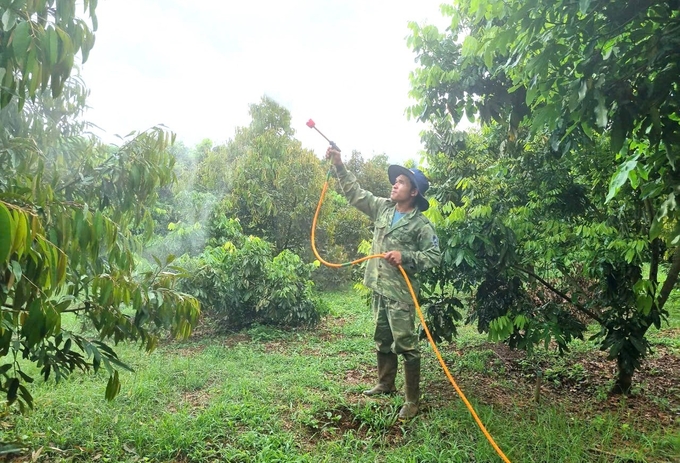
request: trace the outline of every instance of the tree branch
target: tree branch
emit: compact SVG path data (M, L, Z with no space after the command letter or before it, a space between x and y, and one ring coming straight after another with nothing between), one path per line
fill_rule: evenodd
M76 172L78 174L73 179L55 190L55 192L60 192L77 183L81 180L80 173L81 165ZM105 165L111 161L116 157L118 153L114 153L107 159L94 169L96 170L100 168ZM100 172L96 172L100 175L103 174ZM111 166L111 170L112 168L115 166Z
M290 221L289 221L286 233L285 243L283 247L283 249L288 249L288 245L290 240L290 236L293 224L294 221L292 216L292 212L290 212ZM295 198L294 196L294 201L292 206L289 211L294 211L297 206L298 199L296 194Z
M3 310L4 308L6 312L19 313L23 311L19 309L19 310L13 308L12 306L5 303L1 306Z
M86 311L90 308L89 307L83 306L79 307L63 310L59 313L61 314L66 313L77 313L82 311Z
M660 240L656 237L650 244L651 250L650 267L649 280L653 283L655 288L658 284L658 272L660 256ZM646 212L648 217L649 223L652 223L654 219L654 211L653 211L651 202L648 197L644 202Z
M63 310L59 312L60 314L67 313L77 313L81 311L85 311L89 309L90 308L86 306L82 306L76 308ZM14 309L12 306L5 303L1 306L5 311L15 313L27 312L27 310L25 309Z
M680 247L677 247L673 255L672 264L668 272L667 277L662 287L657 304L658 309L662 310L666 302L678 279L678 275L680 272Z
M583 306L574 302L565 294L553 286L545 280L533 272L531 271L515 265L512 265L512 268L521 271L534 278L554 293L562 298L567 302L571 304L578 310L589 316L591 318L601 324L604 324L604 321L594 313Z

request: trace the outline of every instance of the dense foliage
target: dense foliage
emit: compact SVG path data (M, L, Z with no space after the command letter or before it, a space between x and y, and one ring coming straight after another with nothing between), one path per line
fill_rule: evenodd
M229 235L221 246L208 246L200 256L185 263L185 267L192 270L190 278L182 283L201 300L204 311L218 322L222 329L240 329L255 324L293 326L312 325L318 322L323 311L322 303L313 295L313 284L310 279L315 265L303 263L300 257L288 250L284 250L274 256L271 244L257 237L244 235L238 221L232 219L223 225L223 229L229 229Z
M23 106L27 97L32 100L49 88L54 98L60 94L74 66L76 55L80 54L82 61L86 61L94 44L94 32L97 27L96 0L85 0L82 4L84 13L88 14L91 25L77 15L75 0L42 0L20 1L3 0L0 4L0 108L5 107L13 98L17 98L20 110Z
M25 360L38 366L41 377L60 379L76 369L98 371L103 365L110 375L105 397L112 398L119 392L118 368L126 368L109 344L128 340L137 341L147 350L153 350L160 335L169 331L176 336L188 336L199 314L198 300L173 289L181 270L171 267L172 257L142 273L136 273L135 256L154 231L150 213L160 188L172 182L174 158L167 152L173 136L160 128L130 136L119 146L106 146L84 135L84 126L79 118L85 106L86 89L78 79L65 80L70 73L75 52L81 50L86 57L92 37L82 21L74 18L74 3L67 1L1 2L0 59L3 82L0 116L0 317L1 391L6 393L9 405L18 400L22 410L33 401L25 385L34 379L22 369ZM97 332L94 338L62 329L61 322L64 313L74 313L90 321ZM95 2L84 2L93 16ZM37 91L50 85L52 93ZM34 99L25 101L24 91Z
M678 44L680 17L673 1L628 2L598 1L563 2L462 0L442 8L451 18L451 29L442 35L433 27L412 26L411 44L422 66L412 75L413 95L419 100L410 113L433 124L425 139L435 175L438 179L446 268L439 280L474 292L480 327L523 348L553 338L563 350L571 338L582 334L585 320L600 324L599 343L618 364L619 376L615 391L630 391L632 374L649 350L645 335L649 327L660 324L665 314L664 305L680 271L675 191L678 184L675 162L680 141L678 110ZM500 124L502 128L463 139L453 130L463 117L489 125ZM663 263L669 256L672 262L662 278Z
M351 269L328 269L305 264L314 260L310 247L311 224L328 167L311 152L301 148L300 142L294 139L288 111L269 98L263 97L259 103L250 106L251 124L236 130L235 136L224 145L213 146L211 140L205 140L189 151L177 151L176 156L183 161L177 168L178 183L164 195L162 207L156 209L155 214L166 229L156 235L148 254L183 256L182 261L191 271L192 278L183 284L183 288L200 299L208 316L217 319L222 328L236 329L254 324L309 325L318 321L323 308L313 293L313 288L333 288L347 283L354 276ZM320 215L317 233L317 246L326 258L336 262L344 262L356 256L358 244L371 235L367 218L348 205L343 196L331 191ZM368 182L375 181L373 173L387 162L385 157L378 157L364 162L359 153L355 153L357 173ZM384 167L379 177L383 191L388 185Z

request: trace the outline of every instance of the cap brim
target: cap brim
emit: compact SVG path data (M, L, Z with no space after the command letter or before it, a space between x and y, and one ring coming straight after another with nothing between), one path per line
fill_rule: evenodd
M391 184L395 183L398 176L403 175L407 177L410 181L412 185L416 185L415 177L413 173L408 169L402 166L398 165L390 165L388 168L388 176Z

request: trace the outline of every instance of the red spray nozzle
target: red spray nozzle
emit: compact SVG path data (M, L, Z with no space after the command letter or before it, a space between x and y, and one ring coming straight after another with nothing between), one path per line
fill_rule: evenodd
M341 151L339 147L332 141L330 140L317 128L315 122L311 119L309 119L306 124L309 128L312 128L316 130L322 137L328 141L332 148L338 151Z

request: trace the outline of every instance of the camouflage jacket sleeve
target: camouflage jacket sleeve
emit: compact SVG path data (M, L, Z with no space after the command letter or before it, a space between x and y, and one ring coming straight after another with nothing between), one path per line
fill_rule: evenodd
M338 180L343 193L351 205L368 215L371 219L375 221L382 208L390 201L388 199L375 196L370 192L361 188L353 174L347 170L344 164L335 167Z

